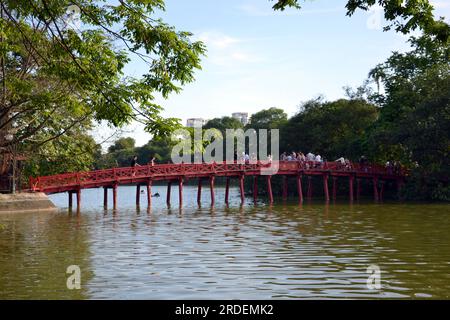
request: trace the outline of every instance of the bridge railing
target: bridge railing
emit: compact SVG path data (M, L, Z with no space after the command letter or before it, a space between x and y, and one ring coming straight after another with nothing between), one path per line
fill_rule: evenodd
M258 172L263 168L278 164L278 171L308 171L352 172L362 174L399 175L405 172L400 172L394 173L384 166L372 164L362 165L355 163L342 164L338 162L294 161L279 161L270 164L258 162L254 163L240 163L236 162L232 163L172 164L165 164L115 168L85 172L69 173L34 178L30 178L30 189L36 191L59 187L78 186L93 184L111 183L123 180L142 178L184 176L192 176L210 174L218 174L246 172Z

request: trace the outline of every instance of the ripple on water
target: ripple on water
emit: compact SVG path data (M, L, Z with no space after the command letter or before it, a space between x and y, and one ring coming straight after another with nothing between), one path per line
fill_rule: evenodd
M229 208L220 205L223 201L223 191L218 187L215 210L208 207L209 198L204 196L202 209L196 206L196 189L188 186L185 190L185 207L180 212L175 201L172 208L165 208L165 196L154 200L150 214L144 207L137 211L134 205L134 188L119 188L119 211L105 210L99 208L102 190L83 191L84 206L81 215L62 213L52 214L0 216L0 223L5 226L0 232L0 298L22 298L171 299L243 299L342 298L346 299L389 298L450 298L450 253L447 246L450 242L449 205L358 204L350 205L343 203L325 205L321 202L300 206L293 204L266 206L262 203L240 207L238 193L233 189L233 205ZM78 264L82 271L82 290L75 292L66 289L66 267L72 264ZM370 291L367 286L367 267L374 264L381 268L382 289ZM58 205L66 206L66 195L56 195L51 197ZM163 188L154 186L155 192L165 193Z

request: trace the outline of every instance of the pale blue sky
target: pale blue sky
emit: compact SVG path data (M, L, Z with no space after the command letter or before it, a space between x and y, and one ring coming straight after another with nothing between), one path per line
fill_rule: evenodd
M356 87L365 80L370 69L387 58L391 52L407 50L406 37L393 31L383 32L382 11L359 12L350 18L345 15L345 0L322 0L306 1L300 10L289 9L282 13L271 11L272 3L267 0L166 0L166 12L162 15L165 21L179 29L193 32L196 38L205 42L208 52L202 63L203 70L197 72L195 82L184 87L183 92L171 96L168 100L157 99L165 107L164 116L181 118L183 123L190 117L214 118L229 115L233 112L246 112L253 113L265 108L282 107L290 116L296 113L299 103L323 94L329 100L344 97L342 87L347 85ZM138 125L132 125L124 135L134 137L139 145L145 144L151 137ZM147 66L136 57L126 68L127 75L139 76ZM434 1L437 15L449 17L450 1ZM99 140L111 132L102 127Z

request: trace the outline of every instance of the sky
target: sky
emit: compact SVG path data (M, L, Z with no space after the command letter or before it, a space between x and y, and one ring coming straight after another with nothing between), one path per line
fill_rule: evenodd
M229 116L234 112L246 112L250 114L272 107L282 108L290 116L296 114L299 104L323 94L328 101L345 97L343 86L357 87L362 84L371 68L384 61L394 51L408 51L407 36L391 31L383 32L383 11L378 8L368 12L359 11L352 17L346 16L345 5L347 0L312 0L303 2L301 10L289 9L283 12L275 12L270 8L274 3L266 0L166 0L166 10L161 17L178 30L189 31L194 34L194 39L203 41L208 49L207 56L202 58L202 70L196 72L195 82L184 86L181 93L171 95L167 100L157 97L157 102L164 107L163 116L180 118L185 125L187 118L200 117L206 119ZM122 136L133 136L138 146L145 144L151 139L151 135L145 132L141 125L134 123L123 130ZM125 69L125 75L139 77L147 66L138 58L134 56ZM436 16L450 17L450 1L432 1L436 9ZM102 124L95 132L96 139L100 142L114 132Z

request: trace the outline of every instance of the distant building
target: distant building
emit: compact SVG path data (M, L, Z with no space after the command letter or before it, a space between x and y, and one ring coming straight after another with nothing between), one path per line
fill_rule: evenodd
M232 116L233 118L239 120L243 125L247 125L249 122L249 118L248 113L242 112L235 112L237 113L233 113Z
M190 128L197 127L201 127L205 125L207 121L202 118L189 118L191 119L187 119L186 123L186 127L192 127Z

